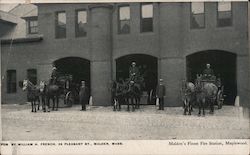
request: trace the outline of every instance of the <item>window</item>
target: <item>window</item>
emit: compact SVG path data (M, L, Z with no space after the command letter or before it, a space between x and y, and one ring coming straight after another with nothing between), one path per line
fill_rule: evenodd
M17 88L16 87L16 70L7 70L7 93L16 93Z
M198 28L204 28L205 26L205 9L204 2L192 2L191 5L191 11L190 24L191 28L195 29Z
M27 72L27 79L35 85L37 84L37 70L35 69L28 69Z
M56 28L55 26L56 32L56 38L65 38L66 36L66 13L64 12L57 12L56 15Z
M141 32L153 32L153 4L142 4L141 7Z
M218 3L217 8L217 26L219 27L232 26L232 15L231 2L218 2L217 5Z
M77 10L76 13L76 22L75 26L76 24L75 33L76 37L82 37L87 35L86 27L87 21L87 11L85 10Z
M119 18L118 29L118 33L121 34L126 34L130 33L130 7L128 6L120 6L119 9Z
M31 19L27 21L28 23L28 34L37 34L38 32L38 23L37 19Z

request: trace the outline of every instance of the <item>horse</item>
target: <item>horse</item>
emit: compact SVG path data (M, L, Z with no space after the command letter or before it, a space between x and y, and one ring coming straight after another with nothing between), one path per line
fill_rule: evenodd
M144 76L145 76L144 74L140 74L136 76L132 76L129 78L127 80L128 85L130 86L131 84L130 82L133 81L134 84L131 85L133 86L132 92L130 92L130 98L132 98L132 102L134 99L135 103L135 109L139 109L140 102L143 88L145 88Z
M127 93L126 94L127 98L128 112L129 110L129 106L131 103L132 109L132 111L135 111L135 109L139 109L140 99L141 92L140 87L141 86L133 81L130 81L128 87Z
M45 96L47 104L48 110L49 113L50 109L49 111L50 107L50 101L52 98L53 103L52 110L58 111L56 110L58 110L59 98L61 91L60 93L60 89L59 85L56 84L58 83L49 82L51 83L45 84L44 82L44 85L43 90L42 90Z
M200 117L201 113L201 107L203 110L203 116L205 116L205 104L208 103L209 103L210 109L210 114L213 114L214 110L214 105L215 103L218 90L217 86L213 83L208 82L204 81L202 81L202 76L197 76L196 85L195 83L196 91L196 96L197 102L199 105L199 112L198 114Z
M40 81L40 85L39 83L40 87L40 94L42 101L42 106L43 112L50 112L49 107L48 101L47 103L46 100L46 96L45 92L46 88L46 85L44 81Z
M23 85L22 90L25 91L27 90L27 95L29 100L30 98L32 108L31 112L37 112L38 109L39 111L40 101L40 90L39 86L34 85L33 83L28 80L23 80L23 84L21 85ZM38 108L36 111L36 101L38 101Z
M183 104L184 110L184 114L185 116L188 111L188 115L191 115L192 110L193 106L193 104L192 104L194 100L195 96L195 85L191 82L186 82L185 79L182 83L181 93Z

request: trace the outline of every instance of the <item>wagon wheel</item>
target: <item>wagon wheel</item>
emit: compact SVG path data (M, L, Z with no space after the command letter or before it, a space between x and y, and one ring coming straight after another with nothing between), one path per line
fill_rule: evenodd
M70 91L66 93L65 97L65 101L66 105L69 105L67 106L72 107L72 105L73 105L75 100L74 99L74 94Z
M218 109L221 109L223 104L224 98L223 99L223 94L221 90L220 89L217 95L217 101Z

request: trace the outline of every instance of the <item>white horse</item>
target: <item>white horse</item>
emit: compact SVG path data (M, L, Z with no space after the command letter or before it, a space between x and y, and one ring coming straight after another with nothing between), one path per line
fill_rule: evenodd
M182 82L181 94L183 103L184 110L184 114L185 116L187 111L190 116L192 111L193 106L192 102L194 101L195 95L195 85L191 82L186 82L184 79Z

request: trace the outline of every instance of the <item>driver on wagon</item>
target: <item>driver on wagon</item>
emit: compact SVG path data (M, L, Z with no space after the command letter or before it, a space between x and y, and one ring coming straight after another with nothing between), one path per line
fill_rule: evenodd
M129 69L129 76L133 81L135 77L139 75L139 70L137 66L136 67L136 62L132 62L131 67Z
M51 77L51 81L50 82L51 84L55 84L57 81L58 73L57 69L55 65L53 65Z
M206 77L210 77L214 75L214 73L213 69L210 68L210 64L206 64L206 68L203 72L203 75Z

